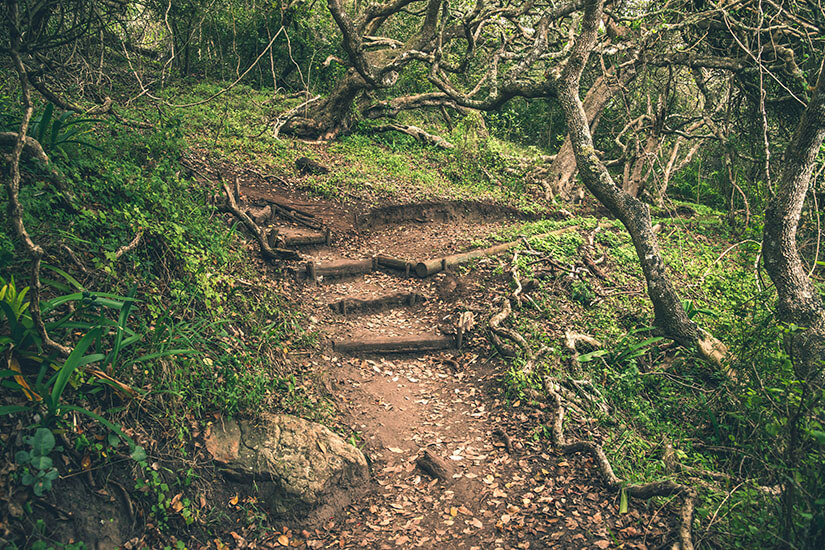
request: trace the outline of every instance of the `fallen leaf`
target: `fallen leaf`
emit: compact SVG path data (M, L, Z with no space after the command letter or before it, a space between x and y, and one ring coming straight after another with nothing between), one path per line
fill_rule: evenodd
M409 537L405 536L399 536L395 541L396 546L400 546L410 541Z
M610 545L610 541L606 540L605 540L594 541L594 545L599 548L603 550L607 549Z
M230 499L229 504L233 506L237 505L239 500L239 497L240 496L236 495Z
M634 537L638 535L639 534L638 530L634 527L630 526L619 530L619 533L626 537Z
M289 538L285 535L281 534L277 539L279 543L283 546L287 547L289 544Z

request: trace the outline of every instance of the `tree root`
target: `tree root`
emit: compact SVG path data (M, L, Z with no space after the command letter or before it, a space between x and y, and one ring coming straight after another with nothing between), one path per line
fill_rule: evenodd
M529 355L527 356L534 357L527 342L524 337L515 330L502 327L501 323L511 315L512 311L509 297L501 297L502 309L497 313L490 319L489 324L490 331L489 333L491 342L498 352L504 357L512 358L517 356L517 352L514 346L506 344L502 341L502 338L509 340L517 345Z
M692 524L694 508L694 503L698 493L692 488L669 480L640 484L625 484L615 473L601 445L585 441L568 442L565 437L563 429L563 423L566 410L558 391L558 386L551 383L545 387L556 406L552 426L553 443L563 454L572 454L578 452L588 453L595 461L606 486L610 490L616 491L623 490L629 496L640 499L648 499L654 497L682 496L682 506L680 512L680 525L678 533L680 544L680 550L693 550L692 533Z
M264 232L249 216L239 208L232 191L226 183L222 182L223 189L226 196L226 202L219 209L233 214L250 230L258 242L263 256L267 260L279 259L300 260L301 258L300 254L295 251L287 249L271 247Z
M139 245L143 235L143 231L141 228L136 234L134 238L127 244L119 248L116 252L114 258L115 262L119 260L122 256L134 250Z
M422 143L426 145L430 145L444 149L453 149L454 145L446 140L442 137L437 135L431 134L420 128L415 126L392 123L375 127L371 129L374 132L378 132L397 131L410 136Z

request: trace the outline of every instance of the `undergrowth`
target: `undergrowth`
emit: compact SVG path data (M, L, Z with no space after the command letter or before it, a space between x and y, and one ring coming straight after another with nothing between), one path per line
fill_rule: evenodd
M759 243L747 239L731 244L728 227L704 221L698 233L695 221L671 220L660 233L662 249L689 316L731 347L731 376L657 335L635 252L627 235L617 224L599 229L594 238L608 279L602 282L590 273L573 271L580 257L579 246L596 225L594 219L576 218L563 222L530 223L499 236L504 241L524 234L531 248L571 271L558 270L547 277L545 265L526 253L518 261L522 281L536 277L538 288L517 314L517 327L535 350L547 345L550 349L533 375L522 374L523 358L515 360L503 383L510 399L523 399L543 390L542 376L589 379L599 391L609 415L592 406L587 411L597 421L604 448L618 475L629 482L647 482L671 478L698 488L702 498L696 509L698 544L728 548L752 548L778 545L783 521L792 521L796 539L803 548L825 534L824 498L825 490L825 414L822 403L825 396L806 394L806 383L793 371L792 363L782 350L782 339L795 328L777 325L773 316L773 293L760 289L753 266ZM587 334L605 343L604 348L581 354L575 362L561 344L565 330ZM582 227L576 232L536 238L544 232L572 224ZM778 498L781 485L793 483L793 503ZM670 447L683 470L672 470L663 458ZM550 438L549 425L537 432Z
M155 501L149 514L160 531L194 522L196 507L173 504L170 486L186 492L185 471L193 437L217 417L283 411L322 421L331 419L332 408L303 373L291 370L290 351L313 344L315 336L303 330L302 321L276 281L260 276L262 267L251 258L235 228L211 206L214 189L189 177L181 162L188 148L180 114L169 114L155 121L154 129L137 131L108 120L82 122L84 142L47 144L47 150L67 189L70 206L42 176L44 168L27 160L21 194L28 231L46 251L41 306L52 336L75 350L65 361L43 349L29 315L28 260L13 251L22 249L8 227L0 227L0 306L0 352L11 364L0 376L0 424L5 435L12 429L33 436L27 462L21 453L18 469L0 483L33 488L37 495L51 491L54 477L47 461L78 470L109 468L130 459L132 476L143 484L136 497ZM44 430L61 435L60 444L46 448L39 444ZM50 527L32 533L28 545L49 539ZM13 452L18 443L4 435L3 452ZM1 191L0 208L6 212L6 195ZM34 509L25 508L23 525Z

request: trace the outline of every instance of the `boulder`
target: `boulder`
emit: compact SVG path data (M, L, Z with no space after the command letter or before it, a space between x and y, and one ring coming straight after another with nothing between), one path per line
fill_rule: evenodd
M212 425L205 436L206 449L221 467L231 482L242 483L246 489L253 491L261 504L274 516L298 520L302 523L313 523L327 519L351 502L352 498L366 489L369 475L366 459L360 451L322 425L289 415L268 415L256 423L244 420L224 420Z

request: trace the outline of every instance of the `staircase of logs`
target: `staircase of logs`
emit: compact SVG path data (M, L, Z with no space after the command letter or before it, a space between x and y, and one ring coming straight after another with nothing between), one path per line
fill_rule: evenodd
M310 211L286 203L259 200L243 213L232 197L228 196L231 206L228 210L236 214L256 236L263 249L265 243L283 257L299 262L292 270L294 275L310 284L330 284L339 279L361 276L379 270L407 278L414 277L423 279L474 260L504 253L518 246L523 240L515 240L452 255L416 260L385 255L356 259L341 259L322 262L304 259L296 249L309 246L331 246L332 236L330 229ZM335 352L349 354L427 353L434 351L461 348L464 334L470 327L472 320L464 317L455 328L455 335L431 334L337 340L332 343ZM425 295L413 292L392 292L368 298L347 297L328 304L333 311L341 315L361 314L391 308L412 307L425 301ZM575 228L566 227L542 235L560 234ZM289 222L291 226L283 225L283 221ZM230 194L228 186L224 190Z

